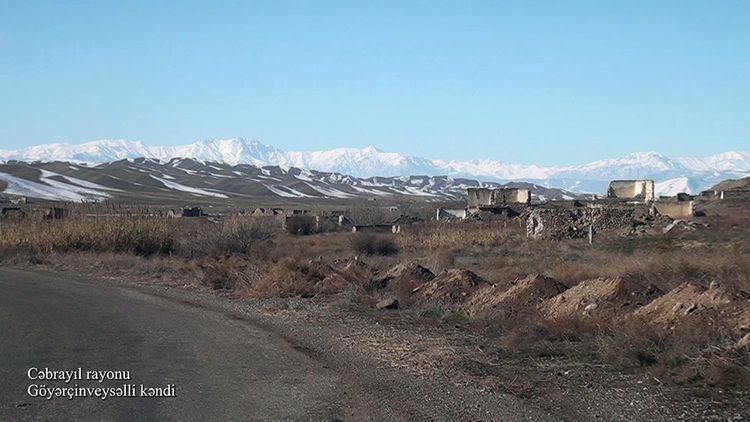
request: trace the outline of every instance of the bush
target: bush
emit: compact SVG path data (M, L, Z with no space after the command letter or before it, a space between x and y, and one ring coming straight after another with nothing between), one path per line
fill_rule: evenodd
M271 237L273 233L273 221L260 217L237 217L228 218L217 222L205 221L190 222L198 225L198 227L185 227L187 232L182 235L180 244L178 248L182 254L196 257L210 255L219 255L236 253L246 254L257 241L265 240Z
M214 290L238 290L249 289L256 285L260 279L260 272L257 267L241 257L235 256L231 257L216 259L207 259L195 261L186 268L192 271L201 285L212 288Z
M383 256L394 255L398 253L398 248L395 242L387 236L379 236L371 234L360 233L351 237L350 243L353 250L359 253L367 255L378 255Z

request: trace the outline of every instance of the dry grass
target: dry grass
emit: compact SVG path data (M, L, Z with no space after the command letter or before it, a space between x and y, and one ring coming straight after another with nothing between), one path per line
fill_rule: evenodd
M511 237L526 233L519 222L511 221L464 221L462 222L435 222L417 225L402 227L402 235L398 237L399 245L406 250L428 250L447 249L458 247L475 247L479 246L490 247L501 245Z
M142 256L150 256L156 254L168 254L173 250L175 226L171 221L144 217L116 218L91 218L80 217L61 220L22 220L13 222L5 221L0 225L0 252L6 255L20 252L38 254L61 253L77 251L89 251L101 253L124 253Z
M246 259L234 256L229 256L216 259L204 259L189 263L183 270L193 273L200 285L216 290L248 291L255 287L263 278L263 271Z
M249 252L254 243L272 236L275 228L270 220L258 218L232 217L216 222L200 219L191 221L140 216L124 217L96 217L75 216L60 220L43 220L29 219L0 222L0 253L7 256L19 253L36 254L64 253L79 251L88 251L98 253L115 253L141 256L164 255L199 256Z
M324 279L330 274L330 270L323 264L317 262L301 260L296 258L288 257L281 260L269 268L267 275L255 285L252 294L261 297L291 297L298 296L313 295L315 290L316 285Z

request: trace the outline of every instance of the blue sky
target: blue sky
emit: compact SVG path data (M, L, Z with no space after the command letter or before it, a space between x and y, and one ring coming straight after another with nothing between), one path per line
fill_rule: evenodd
M672 156L704 155L733 149L750 151L750 1L734 1L339 1L15 1L0 1L0 150L51 142L79 142L104 138L138 139L150 144L176 145L204 138L253 137L283 149L305 150L374 145L385 150L443 159L491 158L523 163L570 164L650 149Z

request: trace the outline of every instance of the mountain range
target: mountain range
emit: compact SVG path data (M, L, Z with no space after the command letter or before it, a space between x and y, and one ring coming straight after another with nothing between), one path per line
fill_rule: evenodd
M671 158L655 152L638 152L618 158L601 160L575 166L545 166L513 164L491 159L480 159L468 161L449 161L404 155L392 152L384 152L372 146L360 149L346 148L309 152L285 151L252 139L234 138L233 139L203 140L188 145L167 147L150 146L138 141L116 140L101 140L78 144L61 143L36 146L10 151L0 150L0 160L40 161L44 162L59 161L94 164L106 163L124 159L146 158L167 161L177 158L189 158L200 161L222 163L229 165L277 166L283 169L294 168L347 175L359 178L413 176L447 176L453 178L467 178L487 182L505 183L511 181L535 183L540 186L582 193L604 193L611 179L653 179L657 182L656 189L659 195L673 195L679 192L696 193L726 179L750 176L750 153L732 151L700 158Z
M112 200L130 204L173 205L195 205L231 207L253 205L275 206L282 204L321 204L318 200L324 200L328 204L367 200L374 204L390 204L416 201L447 201L462 200L468 187L499 187L497 183L442 176L410 176L361 178L335 173L301 169L294 167L287 169L276 166L259 166L247 164L230 165L226 163L177 158L161 161L155 159L137 158L119 160L96 165L88 165L59 161L29 163L12 160L0 164L0 201L23 197L49 201L84 202ZM572 199L579 196L565 191L522 182L513 182L506 186L527 188L531 190L534 201Z

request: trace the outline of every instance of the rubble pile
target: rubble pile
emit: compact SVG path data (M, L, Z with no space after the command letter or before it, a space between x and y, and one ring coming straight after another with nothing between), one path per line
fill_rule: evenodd
M646 211L638 207L629 207L602 206L598 207L576 208L541 208L533 210L527 218L527 236L536 238L541 237L557 239L572 238L581 238L587 236L590 225L596 231L623 230L630 232L639 225L647 225L652 223L653 217L649 217Z

